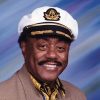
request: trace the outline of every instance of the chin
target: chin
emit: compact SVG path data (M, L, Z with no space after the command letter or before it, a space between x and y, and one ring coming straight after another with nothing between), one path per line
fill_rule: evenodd
M45 81L55 81L57 79L57 75L56 77L43 77L42 79Z

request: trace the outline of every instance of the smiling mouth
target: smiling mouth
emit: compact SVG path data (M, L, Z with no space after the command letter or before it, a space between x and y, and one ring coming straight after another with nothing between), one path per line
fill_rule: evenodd
M48 61L42 61L38 62L38 65L42 66L46 65L44 66L51 67L55 67L59 66L57 67L62 66L62 63L57 61L50 61L46 60Z
M57 67L57 65L55 64L44 64L43 66L48 70L55 70Z

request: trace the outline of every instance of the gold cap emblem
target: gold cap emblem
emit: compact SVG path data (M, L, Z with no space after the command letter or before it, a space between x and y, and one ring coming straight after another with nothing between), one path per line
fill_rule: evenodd
M44 11L44 16L45 20L56 21L58 21L60 18L60 13L58 12L53 8L49 8L45 13Z

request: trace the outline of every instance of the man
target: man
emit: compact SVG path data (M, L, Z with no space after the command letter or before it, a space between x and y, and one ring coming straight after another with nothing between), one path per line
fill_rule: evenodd
M27 15L24 16L21 20L18 27L19 39L18 41L24 57L25 63L22 68L17 72L11 78L6 81L1 83L0 86L0 100L86 100L86 99L83 93L77 88L68 82L63 81L58 78L58 77L63 71L66 67L68 63L68 59L69 49L72 42L73 41L77 38L78 32L78 26L76 20L73 19L71 15L65 11L59 8L55 7L42 7L34 10L31 14Z

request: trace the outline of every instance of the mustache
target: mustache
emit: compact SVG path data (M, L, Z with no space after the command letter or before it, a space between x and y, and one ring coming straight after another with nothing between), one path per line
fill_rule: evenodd
M42 65L46 63L51 62L56 63L57 66L62 66L63 64L59 61L52 59L46 59L48 60L43 60L37 63L40 65Z

